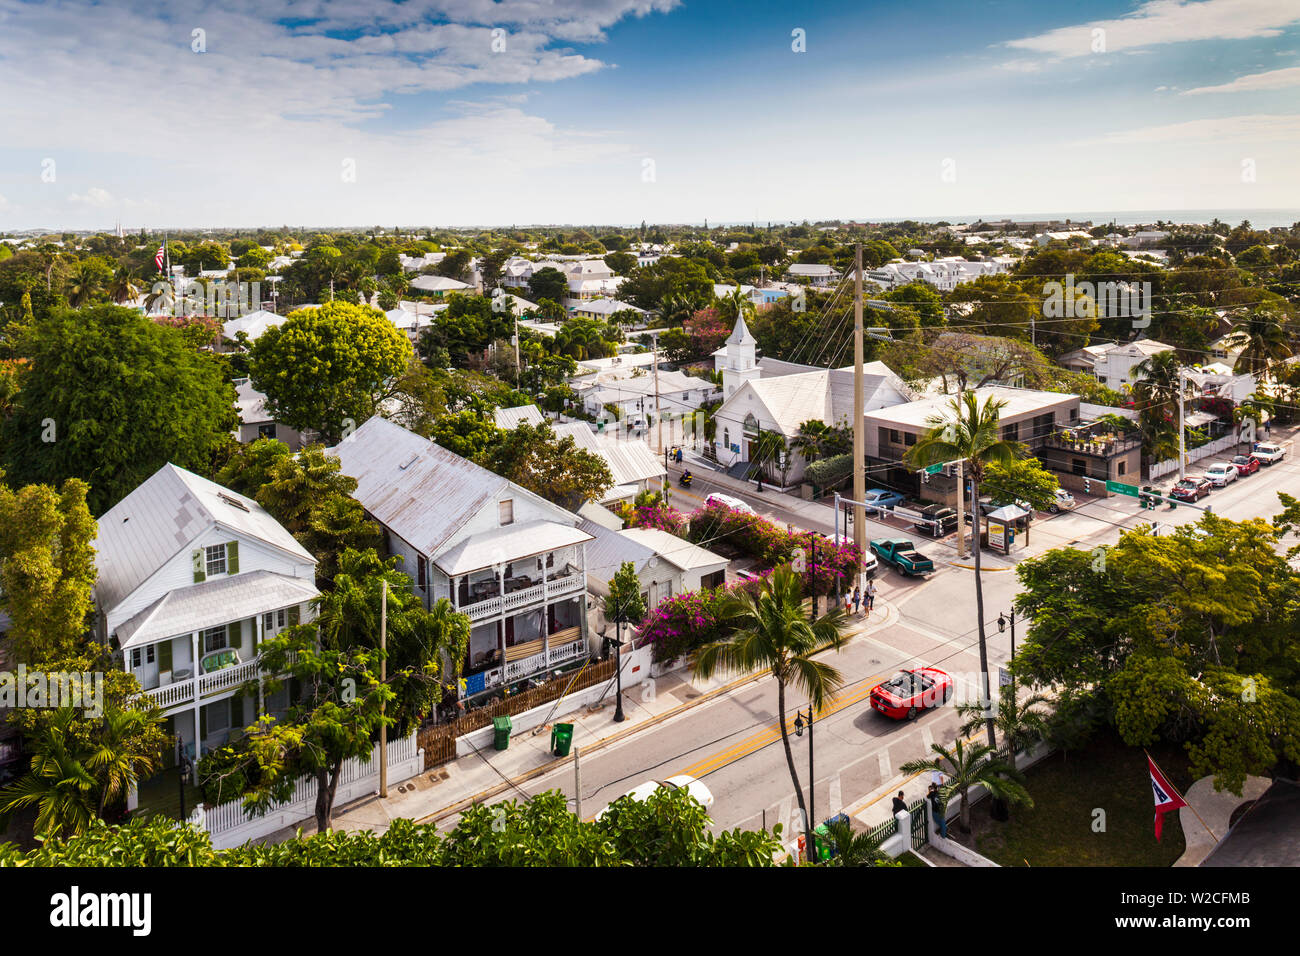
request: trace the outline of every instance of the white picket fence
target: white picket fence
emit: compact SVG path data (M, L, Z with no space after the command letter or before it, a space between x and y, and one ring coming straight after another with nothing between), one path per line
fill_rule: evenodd
M1189 463L1220 453L1226 450L1243 444L1235 434L1230 433L1197 448L1188 450L1187 456ZM1148 477L1153 480L1178 471L1180 466L1176 458L1153 464L1150 468Z
M314 818L317 783L314 776L299 778L290 798L263 815L254 815L245 810L240 799L214 807L198 807L188 820L210 834L215 849L227 849L305 822ZM344 762L337 785L334 806L338 807L378 790L379 774L379 744L375 743L369 761L352 758ZM423 752L417 745L414 733L408 737L388 743L388 782L390 787L417 775L423 768Z

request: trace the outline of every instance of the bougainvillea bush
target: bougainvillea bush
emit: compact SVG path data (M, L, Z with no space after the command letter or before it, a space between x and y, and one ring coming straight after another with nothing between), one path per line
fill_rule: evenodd
M649 612L636 640L637 647L653 644L655 662L664 662L684 655L705 644L722 639L725 635L720 618L720 611L723 600L728 593L741 589L755 590L758 582L748 581L728 586L685 592L669 597Z
M686 526L686 517L660 499L643 504L619 503L612 510L627 523L630 528L651 528L682 536Z

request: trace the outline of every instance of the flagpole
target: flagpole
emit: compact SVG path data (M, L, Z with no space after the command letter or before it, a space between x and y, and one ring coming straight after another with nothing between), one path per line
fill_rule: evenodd
M1190 804L1185 796L1178 792L1168 777L1144 748L1144 752L1153 767L1160 773L1164 780L1179 798L1193 813L1196 818L1216 842L1220 842L1218 838L1196 810L1194 806Z

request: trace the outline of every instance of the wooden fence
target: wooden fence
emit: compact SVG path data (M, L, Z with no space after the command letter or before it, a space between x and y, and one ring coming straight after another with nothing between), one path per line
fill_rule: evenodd
M469 712L448 723L424 725L418 732L418 744L424 750L425 770L455 759L457 738L490 725L495 717L513 716L602 682L612 680L615 672L615 660L611 659L590 662L582 669L521 693L514 694Z

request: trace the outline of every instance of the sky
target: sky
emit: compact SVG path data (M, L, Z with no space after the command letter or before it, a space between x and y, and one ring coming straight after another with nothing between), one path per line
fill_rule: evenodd
M1042 3L1037 0L870 2L709 2L705 0L236 0L145 4L128 0L0 0L0 230L271 226L442 226L948 217L1087 210L1263 209L1300 207L1300 4L1293 0L1169 0Z

